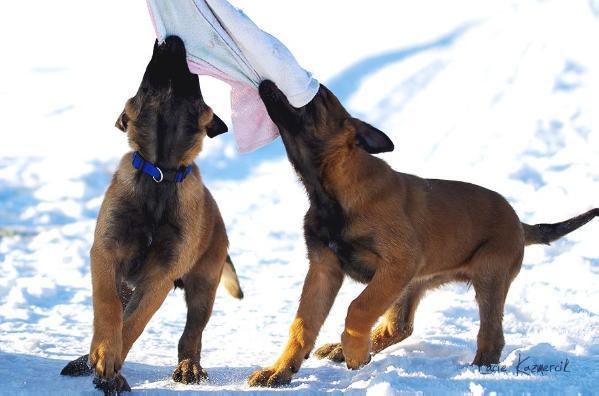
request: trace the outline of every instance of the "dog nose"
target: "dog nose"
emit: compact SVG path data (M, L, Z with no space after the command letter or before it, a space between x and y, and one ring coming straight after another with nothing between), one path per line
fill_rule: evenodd
M161 52L165 53L175 58L181 57L185 57L186 53L185 47L184 43L180 37L176 36L168 36L164 41L160 47Z
M162 43L155 42L152 58L144 75L144 80L148 86L155 88L153 89L167 88L171 89L178 94L185 95L197 96L196 91L199 91L198 77L190 73L187 63L186 49L183 41L180 37L174 36L167 36Z

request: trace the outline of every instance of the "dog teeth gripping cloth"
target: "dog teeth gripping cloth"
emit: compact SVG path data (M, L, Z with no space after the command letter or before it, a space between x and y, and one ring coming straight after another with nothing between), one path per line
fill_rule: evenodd
M211 76L226 82L231 86L231 102L233 127L238 148L242 152L252 151L273 141L278 135L278 130L269 117L257 89L260 82L266 79L274 81L294 107L301 107L307 104L316 94L319 88L319 82L299 65L289 50L277 39L259 28L243 13L225 0L147 0L149 10L159 43L170 35L177 35L185 42L189 70L195 74Z

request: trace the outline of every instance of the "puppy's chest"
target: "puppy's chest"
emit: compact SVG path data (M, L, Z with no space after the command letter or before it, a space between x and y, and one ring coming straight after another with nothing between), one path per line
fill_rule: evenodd
M118 249L117 254L121 261L120 265L121 273L125 279L133 282L154 266L160 266L166 270L176 262L181 246L181 229L180 222L174 211L168 208L164 209L159 215L145 205L134 202L123 201L116 205L111 212L108 224L107 236Z
M375 264L378 256L374 235L370 235L361 233L356 233L354 228L352 228L352 219L344 216L342 212L337 211L334 213L319 213L306 223L308 233L321 243L327 246L335 253L344 272L349 276L355 280L364 283L369 282L374 275L376 268Z

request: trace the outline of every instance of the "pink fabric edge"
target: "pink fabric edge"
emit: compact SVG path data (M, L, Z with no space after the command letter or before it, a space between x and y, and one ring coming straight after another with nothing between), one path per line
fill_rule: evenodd
M231 116L234 129L235 139L239 152L244 153L253 151L275 140L279 135L278 129L268 115L266 108L259 95L257 90L253 87L232 79L226 74L207 62L188 58L188 67L192 73L200 75L206 75L220 80L225 82L231 86ZM247 107L253 107L252 111L246 112Z

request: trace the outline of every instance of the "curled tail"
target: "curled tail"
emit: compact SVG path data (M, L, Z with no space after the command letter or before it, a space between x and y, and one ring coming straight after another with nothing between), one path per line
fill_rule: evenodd
M522 223L525 235L525 241L526 245L537 244L544 244L548 245L552 242L577 229L589 222L595 217L599 216L599 208L595 208L580 215L559 223L549 224L542 224L530 225Z
M243 299L244 295L240 285L239 280L237 276L235 268L229 255L227 255L222 275L221 276L221 281L228 292L232 296L238 299Z

